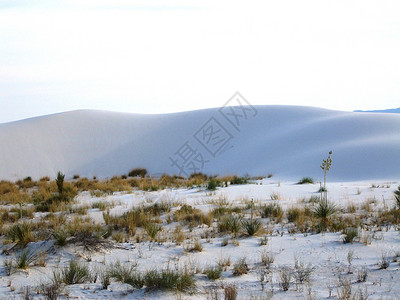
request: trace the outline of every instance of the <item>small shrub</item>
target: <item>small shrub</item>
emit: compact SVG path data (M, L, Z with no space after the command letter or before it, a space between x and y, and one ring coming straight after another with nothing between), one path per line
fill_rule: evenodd
M347 228L345 231L345 235L343 239L343 242L346 243L353 243L354 240L357 236L358 238L358 229L356 228Z
M144 168L134 168L136 169L132 169L128 174L129 177L139 177L144 178L147 174L147 170Z
M216 280L220 278L222 273L222 268L219 266L209 266L211 267L207 267L204 272L207 276L209 280Z
M231 184L236 185L247 184L248 180L246 178L234 176L232 180L231 179Z
M161 226L155 223L150 223L145 227L146 231L147 234L152 241L154 241L157 235L161 230Z
M23 222L25 223L21 223L13 225L8 232L8 236L11 240L13 242L20 246L25 247L29 242L33 242L35 240L34 239L32 231L32 224L28 223Z
M314 184L314 182L313 178L309 177L304 177L296 184Z
M248 266L245 258L243 257L236 262L233 267L233 273L232 271L233 276L240 276L247 273L249 271L249 267Z
M55 244L62 247L66 245L68 236L69 236L67 231L58 229L60 230L58 230L54 231L52 235L53 236L55 240Z
M216 189L219 185L217 181L213 179L212 179L208 182L207 189L211 191L215 191Z
M89 276L89 270L87 266L81 265L78 262L71 260L68 265L61 269L60 276L60 281L68 285L73 284L78 284L83 283L88 280Z

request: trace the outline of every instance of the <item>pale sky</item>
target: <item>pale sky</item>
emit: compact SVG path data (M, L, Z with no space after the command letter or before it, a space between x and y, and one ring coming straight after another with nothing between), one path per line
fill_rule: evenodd
M234 92L239 91L254 105L278 104L315 106L342 110L394 108L400 105L400 1L302 0L249 1L185 0L176 1L130 0L72 0L64 1L0 0L0 123L41 115L77 109L96 109L140 113L164 113L216 107L225 103Z

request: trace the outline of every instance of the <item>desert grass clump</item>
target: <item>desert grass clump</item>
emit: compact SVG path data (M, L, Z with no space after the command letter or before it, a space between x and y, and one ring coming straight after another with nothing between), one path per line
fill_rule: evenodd
M204 271L204 275L205 273L208 279L213 281L218 279L221 278L222 271L222 267L218 266L208 266Z
M262 218L273 218L278 222L282 221L282 220L284 213L280 205L279 205L275 203L271 203L269 204L260 206L258 209Z
M16 224L11 227L8 232L8 237L19 246L25 247L27 244L34 241L33 230L33 226L29 223L24 222L22 223Z
M145 228L147 234L149 238L153 241L155 240L158 234L162 229L160 225L155 223L149 223Z
M68 285L75 284L80 284L86 282L89 278L89 270L87 266L79 264L77 261L71 260L67 266L63 267L60 271L60 273L58 274L60 281Z
M184 204L180 209L174 212L174 219L175 221L179 221L192 227L205 224L206 225L211 226L212 220L211 216L208 213L207 215L198 209L196 209L189 205Z
M241 258L233 265L233 270L232 272L233 276L240 276L247 273L249 270L249 268L245 257Z
M194 274L186 268L182 270L172 269L168 267L163 269L154 269L146 272L144 276L144 281L145 285L148 289L161 290L166 290L184 292L189 292L194 290L195 286Z
M310 177L304 177L300 179L297 183L298 184L314 184L314 179Z
M186 248L186 251L189 252L201 252L203 251L203 247L199 240L197 239L196 239L195 243Z
M356 228L346 228L345 233L345 237L344 235L343 242L346 243L353 243L354 239L358 237L358 229Z
M256 234L262 227L262 221L259 219L245 219L242 221L242 225L247 235L252 236Z
M110 276L121 282L126 283L131 285L135 288L142 288L144 284L144 280L143 275L139 272L137 270L137 263L133 262L134 263L123 264L123 265L118 261L116 262L110 266L109 271Z

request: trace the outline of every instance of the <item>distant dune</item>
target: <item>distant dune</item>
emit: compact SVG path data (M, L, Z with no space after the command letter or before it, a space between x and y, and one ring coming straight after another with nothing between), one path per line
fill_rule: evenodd
M333 165L328 176L330 180L400 179L400 115L394 114L359 113L335 111L317 108L290 106L257 106L252 110L246 111L246 116L238 107L234 110L236 117L227 110L222 114L216 109L212 109L161 115L145 115L86 110L69 112L34 118L0 125L0 179L14 179L30 176L37 179L42 176L54 176L59 169L69 177L73 175L107 177L124 174L134 167L144 167L154 174L168 173L177 174L182 170L182 174L197 170L212 174L235 174L266 175L270 173L282 179L298 179L303 176L312 176L319 180L322 176L320 162L333 149Z
M400 113L400 108L393 108L393 109L377 110L369 110L367 111L357 110L354 112L366 112L383 113Z

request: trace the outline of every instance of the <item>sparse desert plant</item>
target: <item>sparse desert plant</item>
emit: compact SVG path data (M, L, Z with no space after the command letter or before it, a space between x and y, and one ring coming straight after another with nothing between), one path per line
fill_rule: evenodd
M366 268L367 267L362 267L362 268L357 270L357 282L366 282L366 280L368 276L368 272Z
M357 236L358 238L358 229L356 228L346 228L345 233L345 237L344 235L343 242L346 243L353 243L354 240Z
M302 261L298 259L295 256L294 276L294 277L298 283L302 284L310 281L313 270L313 269L310 264L306 264Z
M38 289L40 294L42 294L46 300L57 300L59 299L62 292L62 287L60 283L54 280L49 283L45 284L41 284Z
M111 276L109 270L105 269L101 269L99 273L99 279L103 289L107 289L111 282L110 279Z
M262 221L258 219L245 219L242 221L242 225L244 229L249 236L252 236L258 232L262 227Z
M260 260L261 265L262 265L268 270L269 270L271 266L274 262L274 256L272 254L262 250Z
M353 299L352 296L352 284L350 279L339 275L337 287L337 295L338 299L344 300L348 300Z
M233 270L232 272L233 276L240 276L247 273L249 270L249 268L245 257L241 258L233 265Z
M285 267L280 270L279 275L280 280L279 285L282 291L288 291L290 287L291 281L292 273L290 269Z
M7 276L10 276L13 270L13 260L10 258L6 258L3 260L3 264L4 270Z
M32 229L33 229L31 224L29 223L24 222L22 223L16 224L11 227L8 232L8 236L11 240L13 242L20 246L25 247L29 242L33 242L34 240Z
M389 256L386 252L382 252L381 255L380 259L378 261L378 265L380 269L387 269L390 265L391 260Z
M314 182L313 178L309 177L304 177L300 179L297 184L313 184Z
M236 285L232 284L227 284L229 285L224 286L224 299L227 300L236 300L238 294Z
M89 279L89 270L87 266L79 264L77 261L71 260L68 265L64 267L60 270L59 277L61 281L62 282L68 285L73 284L78 284L83 283Z
M222 273L222 267L218 266L208 266L204 271L204 272L209 280L216 280L220 278Z

